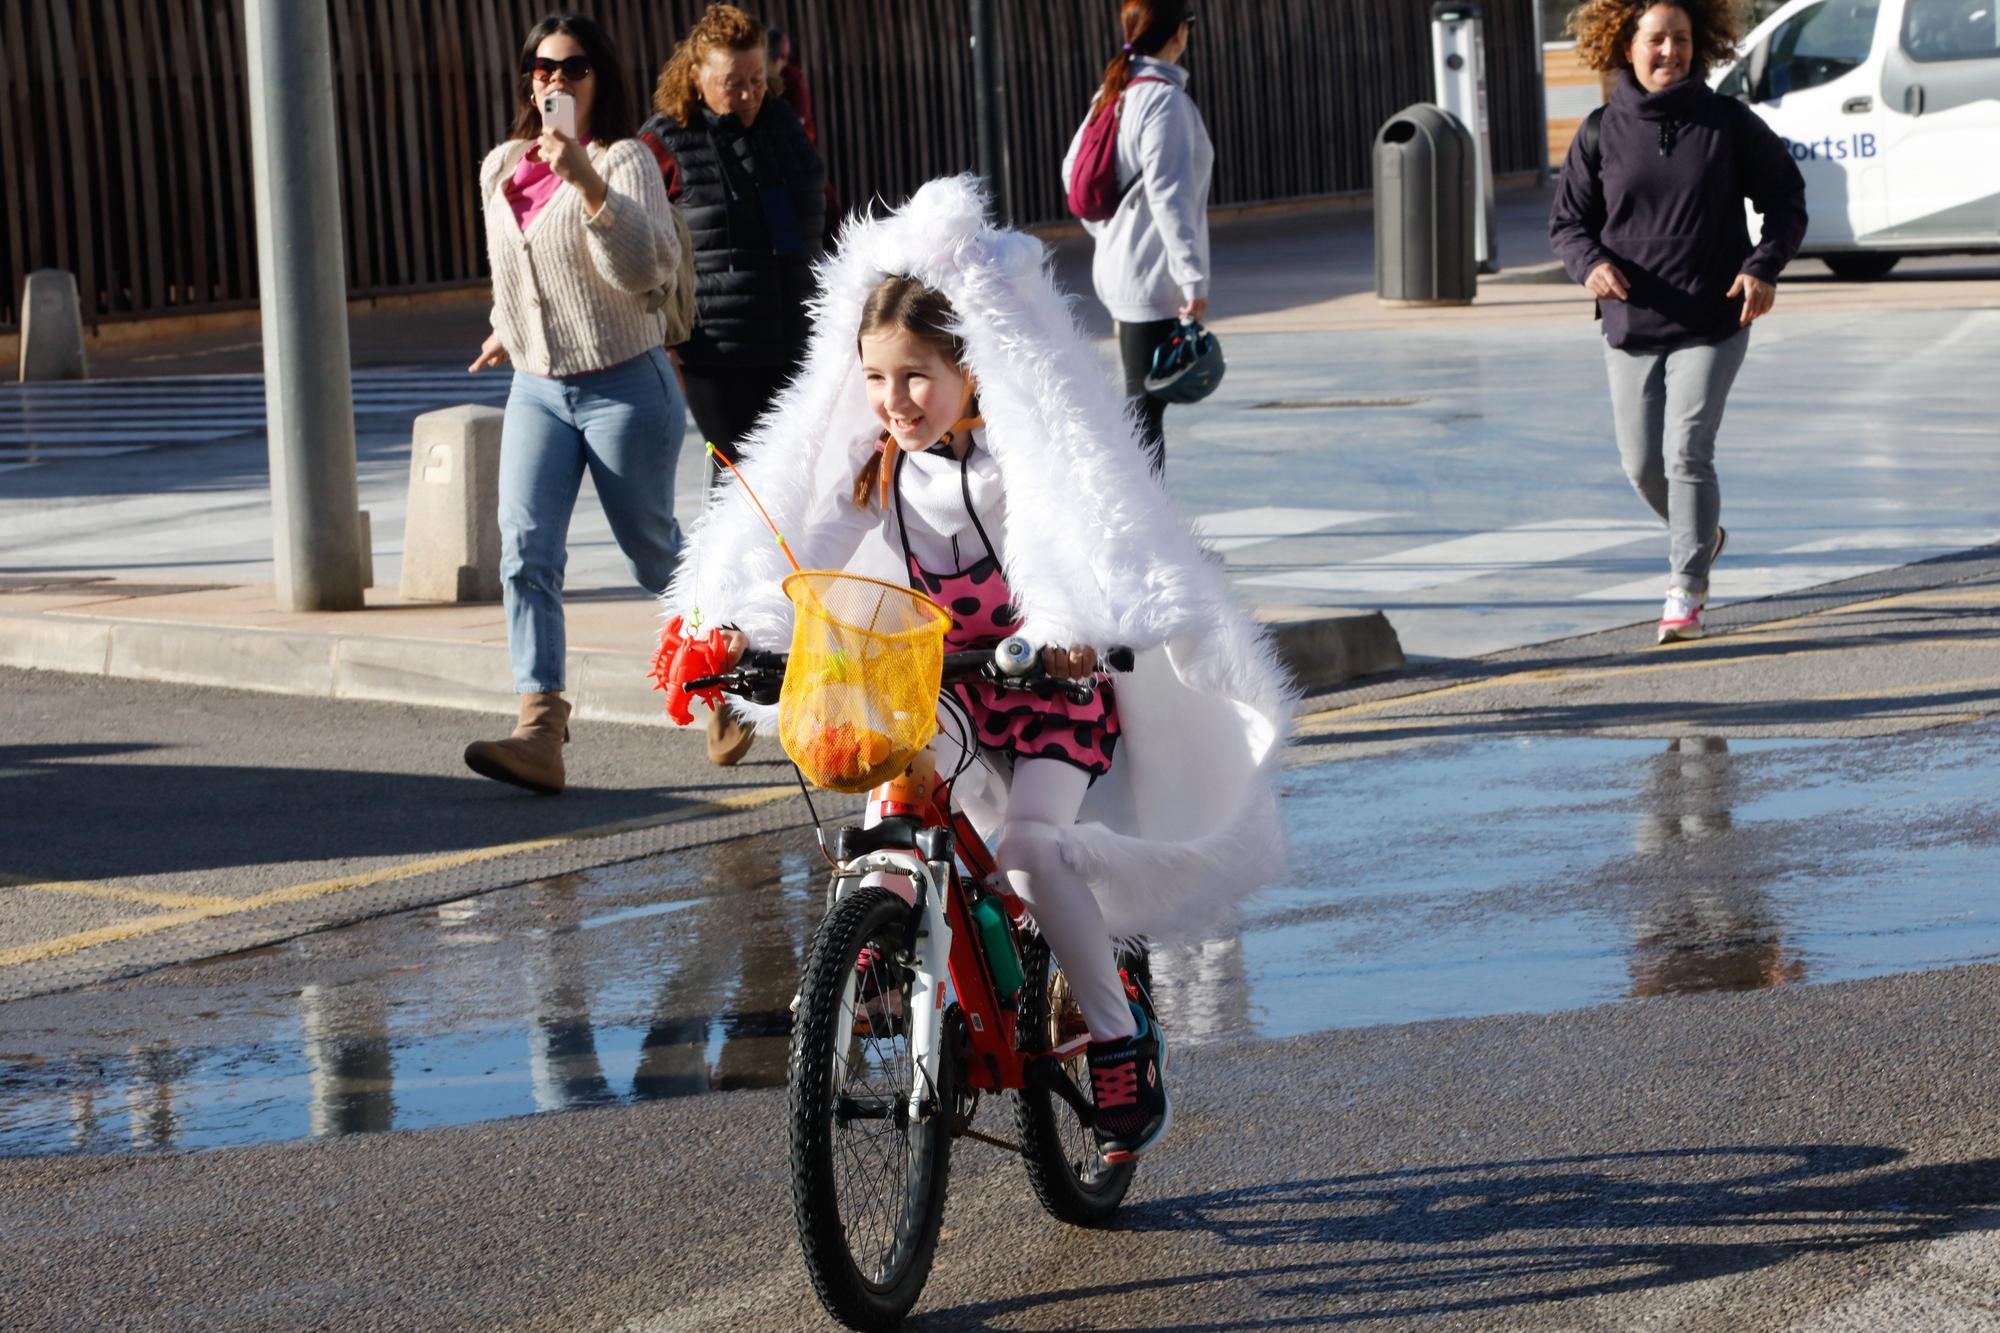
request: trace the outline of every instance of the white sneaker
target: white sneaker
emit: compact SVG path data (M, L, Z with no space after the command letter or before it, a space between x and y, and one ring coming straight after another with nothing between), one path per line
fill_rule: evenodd
M1700 620L1704 598L1684 588L1671 588L1667 593L1659 626L1657 644L1701 639L1705 632Z

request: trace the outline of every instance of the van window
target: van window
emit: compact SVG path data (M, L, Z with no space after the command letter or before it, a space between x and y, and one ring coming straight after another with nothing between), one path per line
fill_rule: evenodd
M2000 0L1910 0L1903 28L1903 48L1913 60L1927 62L2000 57Z
M1859 67L1870 53L1880 0L1821 0L1785 20L1770 36L1767 43L1768 54L1753 100L1764 102L1832 82ZM1979 3L2000 3L2000 0L1975 0Z

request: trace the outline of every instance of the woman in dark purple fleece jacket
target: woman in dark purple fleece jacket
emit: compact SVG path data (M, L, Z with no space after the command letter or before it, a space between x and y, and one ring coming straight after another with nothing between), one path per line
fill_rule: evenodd
M1777 276L1798 250L1806 229L1803 180L1784 142L1744 105L1713 93L1705 84L1708 68L1731 57L1739 34L1730 0L1590 0L1571 15L1581 59L1618 77L1610 102L1569 148L1551 218L1551 241L1570 275L1599 298L1619 450L1632 485L1669 527L1671 573L1658 642L1700 638L1710 567L1725 545L1713 448L1727 396L1747 350L1750 324L1773 308ZM1743 207L1747 198L1763 216L1762 239L1752 247Z

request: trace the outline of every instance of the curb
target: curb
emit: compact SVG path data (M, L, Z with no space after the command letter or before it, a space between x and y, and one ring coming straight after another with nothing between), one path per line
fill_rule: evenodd
M329 698L391 702L513 715L517 705L504 645L196 625L70 614L0 614L0 666ZM1256 614L1273 636L1280 659L1303 690L1321 689L1363 676L1398 670L1406 664L1395 630L1380 612L1271 607ZM574 649L568 655L570 695L579 719L671 727L649 678L651 656L632 652Z
M1363 677L1401 671L1407 663L1397 633L1385 615L1379 611L1282 608L1259 608L1256 618L1272 635L1280 660L1302 692L1313 692Z

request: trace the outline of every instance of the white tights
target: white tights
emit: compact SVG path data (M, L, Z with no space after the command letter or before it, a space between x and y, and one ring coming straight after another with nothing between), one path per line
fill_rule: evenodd
M1132 1035L1136 1028L1100 909L1087 883L1061 860L1058 832L1076 822L1090 777L1078 767L1055 759L1020 759L1003 795L997 774L991 782L978 781L989 774L983 758L968 773L957 794L958 803L991 849L1008 890L1024 902L1063 969L1093 1039L1107 1042ZM957 747L948 733L940 733L936 744L939 769L947 774L957 766ZM906 877L872 877L867 881L888 884L909 897ZM877 820L872 799L864 820L871 827Z
M1024 902L1063 969L1094 1040L1105 1041L1131 1036L1137 1028L1120 977L1101 910L1086 882L1062 861L1058 832L1074 823L1089 785L1089 776L1078 767L1056 759L1022 759L1016 763L1003 813L974 799L961 803L977 830L987 839L1008 889Z

